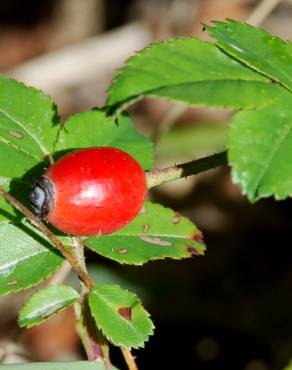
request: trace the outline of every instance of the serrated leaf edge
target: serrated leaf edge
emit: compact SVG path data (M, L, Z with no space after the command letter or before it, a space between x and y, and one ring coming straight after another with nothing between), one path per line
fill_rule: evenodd
M123 288L119 285L115 284L103 284L118 288L128 293L133 296L137 299L137 303L135 304L140 304L141 308L141 309L145 314L145 318L146 318L149 325L149 334L144 335L140 336L143 342L140 342L131 346L126 345L122 342L117 341L113 341L111 337L105 332L103 327L97 323L95 315L92 313L93 311L90 300L89 298L88 301L91 312L97 326L97 327L101 329L104 335L109 341L115 345L120 347L122 346L128 348L132 348L136 349L145 347L145 343L148 341L150 336L153 335L155 327L153 322L150 317L150 313L145 309L139 297L134 293L128 290ZM89 296L94 293L94 289L89 292Z
M116 118L120 115L123 110L124 110L130 105L141 100L152 91L154 91L157 89L151 89L143 92L143 94L137 95L130 97L126 100L114 103L115 104L110 103L112 93L111 91L118 82L120 77L125 73L123 72L128 70L126 69L131 66L135 60L142 56L146 52L154 49L158 47L163 44L170 44L174 42L193 39L202 43L215 46L212 42L205 41L195 37L180 36L174 39L159 41L152 43L148 45L144 48L140 50L126 60L124 66L117 69L116 74L112 80L106 91L107 95L106 105L105 106L109 115ZM247 78L242 81L258 81L256 80L250 79ZM175 99L166 99L169 100L175 101ZM205 105L197 105L203 107ZM254 69L250 68L251 69L254 71ZM226 53L223 51L225 55ZM176 84L172 84L175 86Z
M219 21L211 21L215 26L212 26L204 23L203 26L207 30L208 34L216 40L216 46L228 55L232 56L233 58L242 63L251 69L268 78L271 79L271 76L257 67L253 65L237 54L232 52L233 50L228 50L212 35L212 30L217 28L216 26L219 25L237 24L245 26L247 28L254 30L259 30L267 36L271 38L276 39L282 42L286 45L290 44L281 38L273 35L266 30L262 28L253 26L245 22L240 22L235 20L227 19L227 22ZM275 82L287 89L290 92L292 92L292 88L287 85L281 81L277 78L273 76L273 82Z
M50 152L47 147L46 147L42 141L35 137L35 135L27 130L26 125L22 122L10 116L7 112L0 108L0 112L19 125L35 142L39 147L44 156L49 156ZM42 99L47 99L52 105L56 111L57 114L59 118L57 107L51 96L47 94L46 94L41 90L34 87L29 86L22 82L12 78L8 78L4 75L0 75L0 79L5 80L9 83L11 81L15 82L17 84L34 91Z

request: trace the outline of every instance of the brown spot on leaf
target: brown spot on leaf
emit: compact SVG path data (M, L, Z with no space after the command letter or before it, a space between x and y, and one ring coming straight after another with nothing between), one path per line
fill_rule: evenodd
M18 282L18 280L10 280L12 281L8 281L7 283L9 286L16 285Z
M175 213L175 214L172 219L172 223L174 224L178 224L181 220L181 215L179 213Z
M126 248L120 248L118 251L119 254L127 254L128 253L128 249Z
M164 240L161 239L157 237L144 236L140 236L139 239L144 241L148 243L163 246L171 246L172 244L171 242Z
M203 254L203 253L194 248L194 247L188 245L186 246L187 248L187 252L191 254L192 255L197 255L199 256Z
M146 233L149 231L150 227L150 225L146 224L144 225L143 226L143 232Z
M9 134L17 139L21 139L23 138L23 134L19 132L12 130L11 131L10 129Z
M192 237L193 240L199 243L204 244L203 236L202 233L197 231Z
M129 307L123 307L118 309L118 313L125 319L129 321L133 320L132 319L132 309Z

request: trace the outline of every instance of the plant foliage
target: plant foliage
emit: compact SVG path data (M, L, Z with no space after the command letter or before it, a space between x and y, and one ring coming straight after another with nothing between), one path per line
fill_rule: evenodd
M266 31L234 21L226 21L204 26L214 39L214 43L206 42L190 37L156 43L137 53L119 71L109 87L106 107L76 114L61 126L54 101L42 92L0 75L0 185L27 206L31 184L49 165L66 152L82 147L99 146L113 146L123 149L135 157L147 171L153 166L153 150L151 142L136 131L129 116L122 112L132 103L144 97L166 99L195 106L228 108L236 111L231 121L227 142L229 163L232 167L232 178L252 202L264 197L273 195L276 199L284 199L292 194L292 48L291 44L271 35ZM203 254L205 249L201 233L192 222L172 210L147 202L140 215L126 227L109 236L83 238L84 244L93 251L105 257L124 264L141 265L148 261L167 258L179 259ZM1 198L0 203L0 295L26 290L47 278L60 267L64 259L56 250L51 242L45 237L18 212ZM112 343L126 347L142 347L154 328L147 312L136 295L115 285L98 285L88 293L89 308L97 326ZM27 327L41 323L49 316L79 301L79 294L69 286L59 285L49 285L33 295L20 312L19 325ZM67 365L71 368L104 369L103 364L86 362ZM63 236L63 240L69 249L73 246L72 238ZM45 369L46 365L41 364L36 367Z

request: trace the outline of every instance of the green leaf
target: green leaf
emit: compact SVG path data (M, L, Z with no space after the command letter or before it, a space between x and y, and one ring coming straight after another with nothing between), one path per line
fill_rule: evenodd
M26 86L19 82L0 76L0 184L2 185L19 199L27 204L30 185L35 178L43 171L44 164L39 164L50 156L54 149L54 143L57 137L58 125L54 125L58 120L56 108L51 98L37 90ZM7 217L14 218L18 213L2 199L0 199L0 221Z
M163 259L167 257L174 259L180 259L190 257L197 254L202 256L206 247L202 242L202 237L201 233L192 222L171 210L160 205L147 202L142 214L138 215L135 220L125 227L113 234L107 236L91 237L85 239L85 245L94 251L106 257L121 263L140 265L151 260Z
M205 26L209 34L216 39L217 45L230 55L257 71L271 78L272 80L277 81L292 91L292 44L272 35L266 31L247 24L243 24L237 21L231 20L227 22L214 22L214 26Z
M58 129L58 125L54 125L58 120L56 108L52 99L40 91L26 86L19 82L0 76L0 150L1 154L0 163L0 177L9 178L19 178L34 165L43 160L53 152Z
M32 296L29 300L21 310L19 314L18 322L21 327L31 327L42 323L49 317L54 314L68 307L74 303L79 299L79 294L74 289L69 286L58 284L60 285L50 285L40 290Z
M3 370L119 370L113 366L109 367L105 367L105 366L102 362L92 361L75 361L73 362L43 362L25 363L2 365L1 366Z
M268 107L255 111L239 113L232 119L228 142L229 152L229 160L232 166L232 175L234 182L240 184L242 190L248 197L252 202L260 198L274 195L276 199L283 199L292 195L292 111L287 108L292 106L292 97L290 93L286 93L280 101Z
M142 97L155 97L171 99L194 105L231 108L251 108L266 104L276 98L278 91L277 86L271 84L269 80L226 55L213 44L193 38L181 38L155 44L146 48L130 59L125 67L121 69L109 88L107 104L111 113L118 113L132 102Z
M185 103L189 105L201 107L207 107L239 109L251 109L268 104L275 99L279 92L278 87L266 82L235 80L235 81L228 79L224 80L202 81L178 84L173 86L169 86L163 87L145 93L146 96L151 98L165 98Z
M43 235L34 228L28 224L20 224L14 225L7 222L0 222L0 295L24 290L36 285L56 271L57 268L61 266L63 259Z
M95 320L96 324L103 332L106 337L114 344L118 346L133 347L133 348L144 347L144 342L147 341L149 336L153 334L153 324L147 312L142 306L140 301L136 295L115 285L101 285L90 291L88 299L91 313Z
M120 117L118 126L112 118L106 116L103 111L96 109L95 110L79 113L69 118L65 125L65 129L61 130L58 142L58 149L73 149L94 146L110 146L119 148L126 151L138 160L145 169L152 168L153 158L153 146L151 142L137 132L134 128L131 119L125 115Z

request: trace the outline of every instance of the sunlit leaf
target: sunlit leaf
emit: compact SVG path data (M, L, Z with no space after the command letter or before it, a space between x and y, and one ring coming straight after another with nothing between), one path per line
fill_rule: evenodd
M286 108L292 105L292 95L286 93L280 101L268 107L254 111L246 112L241 112L234 117L232 121L228 142L229 152L229 160L232 166L232 175L235 182L240 184L242 191L247 194L250 200L254 201L260 198L274 195L276 199L283 199L292 195L292 114L291 110Z
M272 35L268 32L259 28L233 20L225 22L215 22L210 26L206 25L209 34L216 39L216 44L226 52L243 63L275 81L278 81L292 92L292 44Z
M160 205L147 202L140 215L133 221L125 227L115 233L106 236L92 237L85 239L85 245L92 250L106 257L121 263L140 265L150 260L163 259L167 257L175 259L187 258L196 255L204 255L205 246L202 241L202 234L191 221L170 209L164 207Z
M70 149L74 149L93 146L110 146L119 148L126 151L137 159L146 170L152 167L153 157L153 152L152 143L136 131L133 126L131 119L127 115L122 115L119 120L118 124L111 118L106 116L102 110L95 109L95 110L79 113L69 118L69 120L65 123L65 127L60 133L58 140L58 150Z
M95 289L90 291L89 296L89 302L91 313L94 318L97 325L103 332L106 337L115 345L136 348L143 347L148 338L153 332L153 324L149 317L149 315L142 305L140 301L136 295L115 285L98 285Z
M21 327L29 327L40 324L52 315L70 306L79 299L79 295L74 289L69 286L59 284L55 285L50 285L40 290L36 293L30 297L28 301L21 310L19 314L18 322Z
M250 109L267 104L275 99L279 91L278 87L270 83L270 80L251 70L219 50L215 45L193 38L179 38L175 40L165 41L151 45L128 60L127 65L121 69L113 81L108 91L108 97L107 104L111 113L116 113L125 108L132 102L143 97L156 97L174 100L197 106L221 107L234 109L243 108Z
M0 295L24 290L36 285L56 271L57 268L60 267L64 259L40 232L33 228L28 224L18 224L14 225L7 222L0 222Z

